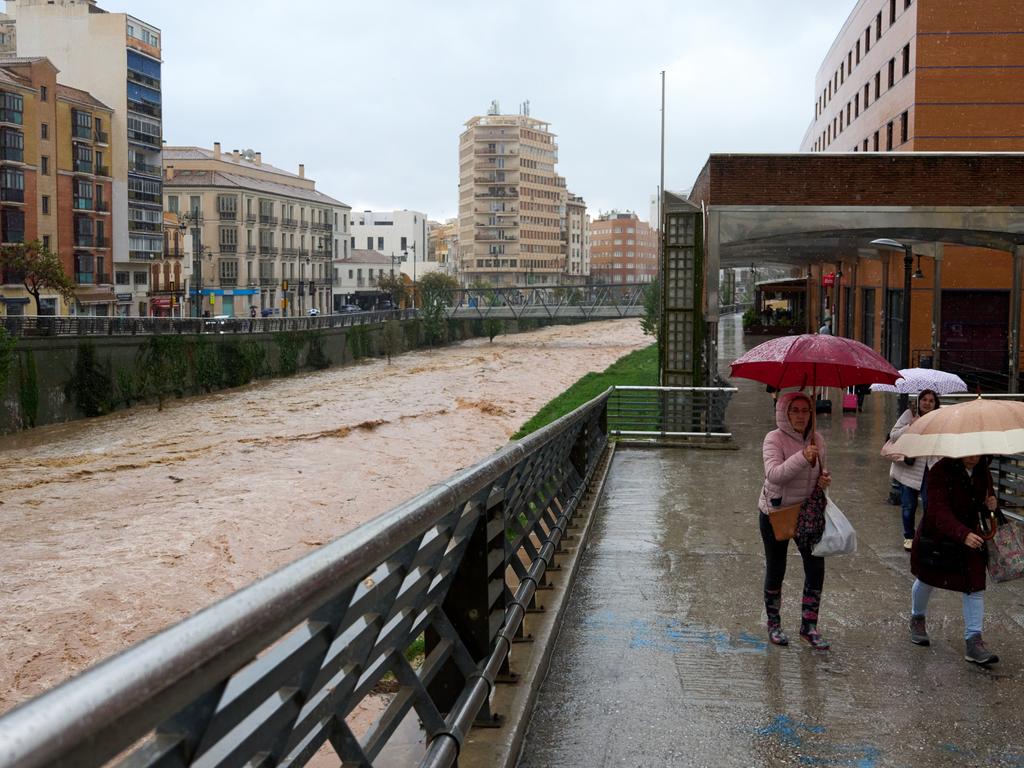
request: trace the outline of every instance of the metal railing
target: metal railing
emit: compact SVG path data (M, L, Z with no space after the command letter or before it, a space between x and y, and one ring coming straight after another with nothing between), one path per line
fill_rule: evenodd
M732 437L725 423L726 408L736 388L726 387L680 387L616 386L611 389L608 407L609 437L646 439L669 438L696 438L727 440Z
M57 316L0 316L0 327L4 327L10 335L17 337L58 336L107 336L162 335L208 333L233 334L271 333L285 331L325 329L383 322L391 318L411 319L416 316L416 310L406 309L298 317L170 318ZM277 285L277 279L270 279L270 285Z
M123 764L142 767L162 765L303 765L328 742L345 765L371 766L401 722L414 710L426 735L423 753L406 759L432 768L453 765L473 720L494 722L488 699L499 673L507 673L512 644L576 509L606 447L606 393L564 417L299 560L0 717L0 764L25 768L47 765L96 766L128 751ZM360 738L350 728L345 718L390 673L400 688L368 732ZM426 637L426 656L418 668L407 662L406 651L421 635Z

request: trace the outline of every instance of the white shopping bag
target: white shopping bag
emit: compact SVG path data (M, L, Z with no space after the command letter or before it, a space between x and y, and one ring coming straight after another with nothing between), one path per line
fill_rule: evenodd
M857 548L856 533L849 520L829 497L824 513L825 517L825 529L821 539L813 548L812 554L821 557L855 553Z

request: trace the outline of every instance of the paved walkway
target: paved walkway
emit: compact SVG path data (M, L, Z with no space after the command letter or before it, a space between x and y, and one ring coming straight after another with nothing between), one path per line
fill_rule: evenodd
M933 597L930 620L931 648L912 646L908 639L910 557L903 552L899 509L884 503L888 485L886 464L877 453L896 414L895 401L872 394L860 415L822 417L818 423L829 448L834 498L858 529L859 553L828 560L820 628L833 642L832 652L818 653L799 643L781 649L766 644L761 599L763 556L754 503L763 477L759 447L764 433L775 426L770 399L756 383L735 380L739 388L727 415L740 451L620 449L615 456L592 535L525 744L520 768L556 766L1024 766L1024 581L991 585L986 596L986 640L1004 659L989 672L965 663L959 596L940 591ZM792 547L782 605L785 628L796 638L803 570ZM725 363L744 351L737 320L722 330L721 351Z

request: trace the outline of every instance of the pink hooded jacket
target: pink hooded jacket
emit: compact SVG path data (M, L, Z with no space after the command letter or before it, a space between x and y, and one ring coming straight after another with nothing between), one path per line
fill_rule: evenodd
M771 499L781 497L781 507L801 502L811 494L817 482L822 467L827 467L825 445L821 435L814 430L814 404L805 393L789 392L779 395L776 405L776 420L778 428L768 433L763 441L763 456L765 479L758 503L759 510L768 515L773 508ZM811 409L810 430L811 437L806 439L793 428L788 419L787 411L791 402L797 398L805 399ZM801 452L812 440L817 444L819 450L818 463L812 467Z

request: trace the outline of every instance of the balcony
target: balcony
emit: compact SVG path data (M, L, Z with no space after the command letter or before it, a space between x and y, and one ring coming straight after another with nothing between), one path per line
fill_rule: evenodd
M161 106L131 99L128 99L128 108L129 112L133 112L155 118L161 118Z
M138 220L129 220L128 227L129 231L134 232L160 233L163 229L162 224L154 222L150 222Z
M246 254L249 256L255 256L257 253L257 247L253 245L246 246Z
M237 243L221 243L219 246L219 252L222 254L237 254Z
M75 282L80 285L111 285L111 277L109 273L79 272L75 272Z
M298 256L301 258L308 258L309 256L309 250L304 248L298 250Z
M94 138L94 131L91 125L73 125L72 138L91 142Z
M128 171L132 173L154 176L158 177L162 175L162 170L160 166L137 162L134 163L129 164ZM97 175L109 175L106 173L102 173L99 167L97 169Z
M9 109L0 109L0 123L6 123L20 126L23 125L23 112Z
M129 129L127 135L129 142L133 142L153 149L161 149L162 145L162 140L160 136L156 136L146 133Z
M0 147L0 161L22 163L24 162L24 150L16 147Z
M93 175L94 169L93 162L75 161L73 164L73 172L77 174L84 174Z
M103 177L110 177L110 166L95 166L95 175ZM157 172L159 175L159 170Z
M109 133L99 130L95 130L93 136L95 142L101 144L109 144Z
M6 244L11 243L24 243L25 241L24 237L25 235L24 229L8 228L2 237L2 242Z
M237 221L237 211L219 211L219 220L224 221Z
M24 203L24 189L20 189L11 187L0 187L0 202L7 202Z
M297 249L290 247L283 247L281 250L281 256L291 256L293 257L297 255Z
M278 254L278 248L271 246L267 246L261 245L259 248L259 255L262 257L276 257Z
M267 277L261 276L259 279L259 283L261 287L269 286L272 287L277 285L277 281L275 277Z
M104 248L109 247L109 241L107 238L87 233L76 233L74 237L74 246L81 248Z
M219 285L222 287L236 287L238 284L238 280L237 276L230 276L230 277L221 275L219 279Z
M245 223L248 225L253 225L256 223L257 219L256 215L249 213L245 215Z
M298 225L298 221L292 218L282 218L281 223L282 227L291 228L296 228Z
M130 201L158 204L162 204L162 198L160 194L156 193L150 193L129 189L128 196Z
M309 229L311 223L303 219L299 221L299 228L304 229Z
M278 225L278 218L271 215L260 214L259 219L260 226L264 226L275 227Z

